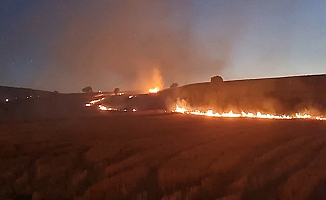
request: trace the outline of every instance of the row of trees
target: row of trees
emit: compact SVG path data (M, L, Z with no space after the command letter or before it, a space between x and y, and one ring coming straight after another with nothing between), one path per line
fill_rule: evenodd
M87 93L92 93L93 91L92 87L91 86L87 86L83 88L82 91L82 92ZM176 88L178 87L178 83L172 83L170 87L171 89ZM120 88L115 88L113 92L114 92L115 96L116 95L119 93L120 93Z
M83 88L82 91L82 92L87 93L92 93L93 91L92 87L91 86L87 86ZM114 91L115 94L117 95L120 91L120 89L119 88L115 88Z

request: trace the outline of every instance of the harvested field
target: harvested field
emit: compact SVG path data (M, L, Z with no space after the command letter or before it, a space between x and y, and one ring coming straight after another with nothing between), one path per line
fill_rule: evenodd
M51 119L47 120L0 124L0 199L165 199L326 199L326 123L322 121L296 120L222 119L178 114L106 113L105 115L65 119Z

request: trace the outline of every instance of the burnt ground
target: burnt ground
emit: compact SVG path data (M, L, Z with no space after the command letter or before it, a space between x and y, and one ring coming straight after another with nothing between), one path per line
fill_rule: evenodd
M4 121L0 126L0 199L326 199L326 121L284 120L233 119L214 118L176 114L116 113L106 113L101 115L36 120Z

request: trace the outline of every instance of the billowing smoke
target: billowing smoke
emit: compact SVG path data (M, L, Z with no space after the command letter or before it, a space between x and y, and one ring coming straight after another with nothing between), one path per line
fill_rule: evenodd
M153 73L151 81L151 87L149 88L154 88L158 90L161 90L162 89L164 84L163 83L163 79L158 68L154 68L152 73Z
M163 78L161 74L161 68L159 63L153 62L141 62L137 64L137 69L138 69L136 78L134 83L138 88L142 92L148 92L149 89L153 89L155 88L159 90L163 89L164 85Z
M55 65L65 72L67 72L67 78L71 77L79 83L83 81L87 84L93 84L97 86L102 86L109 91L112 88L119 87L123 90L148 90L150 85L154 84L152 80L153 76L158 76L158 70L166 80L167 84L180 81L185 82L189 78L189 73L183 73L192 68L191 61L192 59L189 50L195 48L191 40L190 27L191 5L186 5L181 16L177 16L172 4L161 1L141 0L143 1L119 1L97 4L91 3L87 9L101 14L88 16L79 9L67 23L67 30L53 43L53 47L50 55ZM160 79L159 87L163 87Z
M194 1L172 1L140 0L108 1L104 0L86 1L64 1L54 0L31 3L29 8L3 39L1 52L4 59L0 60L0 78L3 84L18 85L39 89L54 90L61 92L76 92L89 85L95 90L111 91L118 86L122 90L147 90L152 83L152 71L159 70L161 76L164 80L162 87L167 87L175 82L181 85L197 82L208 81L211 76L220 74L233 60L234 48L242 33L245 28L244 17L234 17L244 10L239 3L230 3L226 8L219 4L208 1L204 4ZM217 9L208 9L210 13L206 14L206 7L201 5L213 6Z
M31 87L36 89L55 90L62 92L77 92L89 84L95 90L111 91L118 86L121 90L146 89L138 83L146 76L138 76L142 72L153 71L151 62L158 66L166 88L175 82L181 85L191 83L208 81L211 76L222 75L225 80L313 73L324 73L325 35L321 29L325 20L322 1L313 3L307 7L305 2L282 2L249 0L245 1L179 0L122 0L103 0L83 1L77 0L25 1L21 3L15 0L0 1L1 14L0 21L3 25L0 31L0 85Z
M180 2L168 1L140 0L142 1L125 0L127 1L92 1L79 7L71 8L59 7L57 11L61 21L57 28L57 35L51 42L48 48L48 64L52 67L42 72L40 83L46 82L57 85L67 91L75 91L87 85L91 85L95 89L110 91L117 87L123 90L147 90L152 83L152 72L158 70L165 81L159 87L167 87L174 82L182 84L209 80L211 75L219 74L230 58L234 40L233 34L238 34L236 19L223 19L223 23L228 24L227 31L221 30L209 35L204 34L198 25L199 21L191 1L184 1Z

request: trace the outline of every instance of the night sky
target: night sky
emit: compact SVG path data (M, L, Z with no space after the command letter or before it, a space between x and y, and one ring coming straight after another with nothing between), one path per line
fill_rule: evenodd
M233 1L229 0L169 0L165 1L153 0L86 0L0 0L0 85L23 87L63 92L80 92L83 87L90 85L95 90L113 91L116 86L122 90L147 89L152 84L153 74L160 73L166 88L174 82L181 84L209 81L211 76L220 75L226 80L265 77L326 73L326 0L320 0L242 0Z

